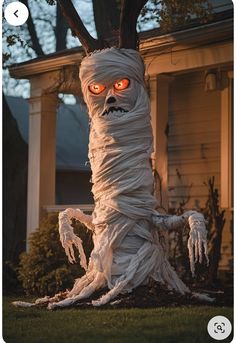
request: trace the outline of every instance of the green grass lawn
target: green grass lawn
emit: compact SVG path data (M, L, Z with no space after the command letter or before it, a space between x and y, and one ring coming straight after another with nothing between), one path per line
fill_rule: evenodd
M17 299L13 298L7 297L3 299L3 337L6 343L67 343L114 342L131 343L135 342L180 343L194 343L217 342L208 335L206 327L209 320L216 315L223 315L229 318L232 323L233 311L231 307L190 306L171 308L141 309L116 309L112 310L90 309L70 309L58 310L53 312L42 309L33 308L23 309L13 307L10 302ZM231 342L233 336L231 336L222 342Z

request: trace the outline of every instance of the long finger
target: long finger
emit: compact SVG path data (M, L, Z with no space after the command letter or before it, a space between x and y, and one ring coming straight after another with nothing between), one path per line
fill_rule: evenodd
M85 269L86 271L87 269L87 261L86 256L84 252L81 239L78 237L75 242L75 244L78 250L79 250L80 258L80 263L81 267Z
M74 251L73 244L71 244L69 249L72 261L75 262L76 262L75 255L74 256Z
M199 263L202 263L203 261L203 251L202 247L203 241L202 241L200 233L199 232L198 239L198 249L199 259Z
M199 254L198 247L198 240L195 240L194 246L195 256L195 264L197 262L199 257L198 252Z
M207 262L207 267L209 265L208 250L207 246L207 242L206 239L203 243L204 250L204 254Z
M195 274L194 254L193 247L193 242L191 238L189 238L188 241L189 258L190 262L190 267L193 278Z
M68 245L66 245L65 248L65 252L68 258L69 262L73 264L73 261L70 254L70 249Z

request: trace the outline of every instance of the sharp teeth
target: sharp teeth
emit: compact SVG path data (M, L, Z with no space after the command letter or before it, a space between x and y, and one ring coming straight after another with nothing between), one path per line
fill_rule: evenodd
M113 117L113 113L114 114L113 112L118 112L120 113L117 113L117 116L121 115L123 113L129 112L128 111L120 107L112 107L108 109L103 112L102 116L109 115Z

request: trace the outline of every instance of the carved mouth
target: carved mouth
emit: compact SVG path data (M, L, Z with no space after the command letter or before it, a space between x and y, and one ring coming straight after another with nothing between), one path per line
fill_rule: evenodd
M115 112L120 111L118 112L124 113L128 112L128 111L120 107L109 107L108 109L103 112L102 116L107 115L110 113L113 113L115 110Z

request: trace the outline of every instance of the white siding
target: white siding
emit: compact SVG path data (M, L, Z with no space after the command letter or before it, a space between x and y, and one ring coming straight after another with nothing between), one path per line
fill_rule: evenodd
M170 86L169 103L169 114L168 123L169 127L168 138L168 164L169 204L170 208L176 208L180 201L186 200L190 195L190 199L186 207L193 208L204 207L207 197L208 192L207 187L203 185L210 177L215 176L215 186L220 189L220 91L206 92L204 89L204 72L195 72L176 77Z

